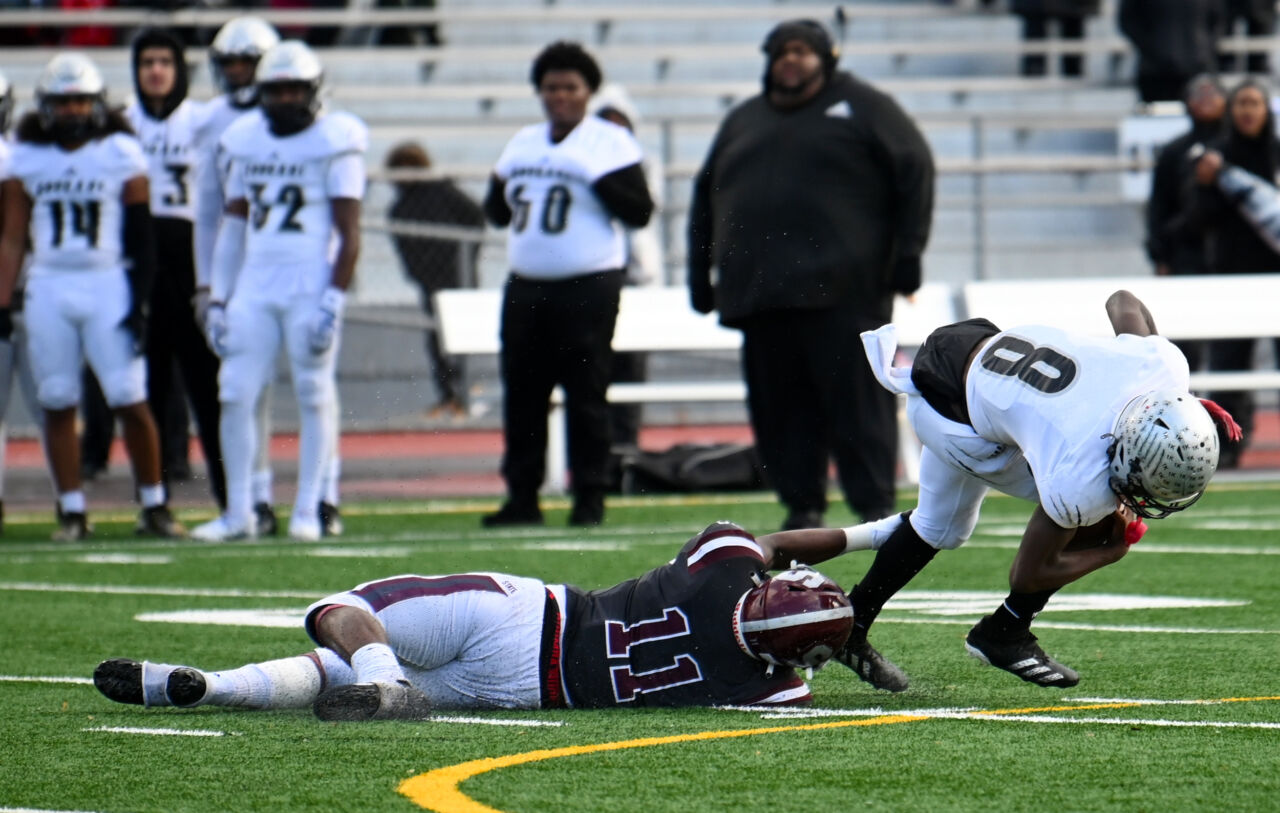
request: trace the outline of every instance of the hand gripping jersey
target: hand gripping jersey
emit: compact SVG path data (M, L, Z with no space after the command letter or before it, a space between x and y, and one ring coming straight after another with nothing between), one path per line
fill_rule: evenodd
M716 523L685 544L674 560L639 577L607 589L588 592L568 587L568 621L565 627L562 664L567 699L573 707L646 706L691 706L805 703L811 700L809 689L792 668L776 668L768 675L769 664L745 654L734 636L732 620L737 601L756 584L751 577L765 573L763 551L746 531L728 523Z
M131 134L116 133L88 142L70 153L52 144L19 143L14 147L10 175L21 180L32 203L31 223L32 259L29 275L34 277L53 272L123 270L122 242L123 208L121 197L125 183L135 177L146 175L148 166L140 144Z
M1044 326L1022 326L993 335L969 369L966 394L972 424L981 437L1020 448L1034 476L1041 503L1049 517L1062 528L1092 525L1117 509L1117 499L1110 487L1107 452L1118 415L1133 398L1149 391L1166 389L1189 390L1189 369L1184 356L1164 337L1124 335L1107 338L1091 338Z
M575 276L603 270L620 269L626 266L625 229L612 217L591 188L602 176L640 162L643 157L638 143L626 129L592 116L583 120L558 144L551 140L549 123L528 126L519 131L507 145L494 168L495 175L505 183L505 199L513 213L508 236L508 260L512 269L523 276L551 279Z
M246 199L249 205L244 264L236 281L236 296L243 293L260 298L274 298L317 293L329 284L337 242L330 207L331 198L363 199L365 187L364 155L368 144L367 127L351 114L336 112L324 115L302 132L282 138L272 134L265 118L259 115L240 117L224 133L221 144L231 161L231 173L226 192L227 200Z
M150 195L150 208L153 216L193 221L195 217L197 146L197 130L202 121L201 105L186 99L164 119L158 120L147 114L141 104L136 101L126 109L125 114L141 145L149 163Z

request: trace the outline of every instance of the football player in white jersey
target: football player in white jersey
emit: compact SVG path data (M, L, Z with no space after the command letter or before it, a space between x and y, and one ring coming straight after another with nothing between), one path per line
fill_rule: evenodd
M149 403L160 430L162 470L167 461L186 459L186 449L168 447L188 442L187 426L166 427L166 419L174 410L171 399L188 397L196 420L212 492L220 508L225 507L225 485L218 434L219 414L217 387L218 360L206 343L192 306L196 287L192 225L195 215L196 137L203 111L199 104L187 99L188 77L182 44L176 36L162 29L150 28L137 33L132 44L132 61L137 99L124 110L149 162L150 204L158 265L151 303L150 334L147 348ZM181 375L175 377L175 365L180 365ZM162 471L167 486L170 473Z
M599 525L603 519L610 432L606 394L611 370L611 344L627 262L627 227L641 228L653 212L639 145L628 129L586 113L590 98L603 79L596 61L576 43L556 42L546 47L534 61L530 76L543 104L547 121L521 129L508 143L494 167L484 208L491 223L508 227L508 255L511 271L504 290L500 362L504 388L504 457L501 465L509 496L500 510L481 519L486 526L542 523L537 494L545 475L548 401L555 385L563 385L567 401L568 451L574 498L570 525Z
M195 530L197 538L220 541L254 534L250 476L257 439L252 415L282 345L288 356L300 417L298 491L288 530L291 538L317 540L322 532L317 506L337 435L336 364L345 291L351 281L359 249L359 212L365 188L364 156L368 138L366 125L350 114L321 110L322 67L316 55L302 42L285 40L270 50L259 63L256 74L262 115L240 117L224 134L220 145L232 162L226 189L228 201L212 258L211 301L206 321L210 343L221 356L222 447L228 485L228 508L223 515Z
M14 307L8 312L0 310L0 533L3 533L3 491L5 467L4 463L7 444L7 432L4 422L12 395L14 380L18 382L30 414L37 417L41 413L26 351L26 333L20 305L21 296L20 284L14 295ZM12 84L0 73L0 179L8 177L11 152L8 136L14 105Z
M1008 598L969 632L965 646L973 656L1040 686L1067 688L1078 684L1079 674L1046 655L1028 627L1058 589L1120 559L1147 529L1141 518L1161 518L1195 503L1218 467L1218 423L1235 439L1241 430L1221 407L1190 395L1187 360L1173 344L1159 335L1148 309L1128 291L1117 291L1105 305L1116 336L1103 340L1034 324L1002 331L986 319L972 319L938 329L926 340L910 369L890 367L897 343L893 325L862 334L873 370L885 388L908 395L908 415L922 444L918 505L909 512L847 529L848 549L878 549L872 567L850 593L856 619L852 638L838 658L875 687L898 692L908 688L908 676L867 643L867 631L885 603L943 549L959 548L974 530L983 498L990 488L1037 503L1012 564Z
M279 36L269 23L256 16L246 15L229 20L216 34L209 48L211 74L222 93L208 103L200 135L201 166L198 180L199 193L196 227L197 276L199 280L196 297L197 316L203 322L209 298L209 276L214 242L226 202L225 185L229 170L228 157L220 151L220 138L233 121L246 114L257 115L258 93L253 74L262 55L279 42ZM269 381L256 408L257 436L265 440L256 449L252 479L256 528L259 536L273 535L278 531L273 506L273 477L269 457L271 385ZM336 451L325 474L321 502L317 508L324 535L339 535L342 531L338 490L341 458Z
M24 299L30 356L45 417L46 442L58 494L58 539L79 539L89 534L76 433L76 406L81 399L80 370L86 358L101 384L107 401L121 420L143 508L136 528L139 533L170 537L185 534L168 510L161 478L156 427L146 402L145 336L146 310L154 269L146 158L120 112L107 108L105 85L96 66L84 55L68 52L52 59L35 87L37 110L20 121L9 178L3 184L4 231L0 237L0 308L9 309L29 236L32 256Z

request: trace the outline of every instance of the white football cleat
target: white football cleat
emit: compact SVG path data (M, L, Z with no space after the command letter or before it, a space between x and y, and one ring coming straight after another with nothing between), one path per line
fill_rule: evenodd
M247 520L242 523L234 523L224 514L210 521L197 526L190 531L189 537L198 541L213 542L218 542L251 539L255 537L253 522Z
M295 540L307 542L319 541L322 536L322 527L318 517L308 517L295 515L290 520L288 532L289 537Z

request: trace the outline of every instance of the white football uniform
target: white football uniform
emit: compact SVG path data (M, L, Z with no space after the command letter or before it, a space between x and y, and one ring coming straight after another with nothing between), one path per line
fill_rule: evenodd
M115 133L68 152L54 145L17 143L12 156L12 176L21 180L31 201L31 254L25 303L30 355L42 406L49 409L66 409L80 403L80 370L85 357L101 382L108 405L120 408L146 399L145 362L133 353L133 338L120 324L130 308L132 297L125 271L122 192L127 180L147 176L147 163L140 144L131 134Z
M233 106L225 94L208 101L200 110L194 133L197 155L195 185L196 204L194 237L198 286L205 287L209 285L211 263L215 239L226 201L225 188L230 172L230 157L221 149L221 138L232 123L243 116L261 117L258 108L244 109Z
M909 400L909 416L922 444L919 505L909 519L922 539L939 548L955 548L968 538L977 522L979 507L989 487L1041 504L1049 517L1062 528L1092 525L1118 509L1118 500L1110 486L1108 449L1119 412L1134 398L1148 391L1164 389L1189 390L1189 370L1185 358L1165 337L1124 335L1099 339L1044 326L1021 326L992 336L968 370L966 396L972 427L946 420L917 395Z
M508 263L514 272L528 278L557 279L627 266L626 231L607 211L591 187L600 177L642 161L642 152L635 138L624 128L593 116L584 119L559 143L551 141L549 122L531 125L520 130L505 147L494 168L494 174L505 183L505 199L513 214L508 234Z
M241 523L252 506L247 493L252 455L259 448L251 414L274 370L275 359L282 344L288 356L301 421L298 485L294 516L314 516L321 497L322 479L331 468L337 437L337 395L335 377L341 330L329 350L318 354L310 350L309 334L322 294L330 282L338 241L331 214L331 199L363 199L365 187L364 154L367 148L367 127L347 113L329 113L298 134L281 138L271 134L266 118L253 116L238 118L222 137L222 148L232 161L226 191L227 200L245 199L249 205L243 261L227 304L227 340L219 378L219 396L223 406L222 439L228 486L228 516Z
M135 101L125 109L125 114L141 145L149 163L150 195L150 207L153 217L158 217L194 221L196 208L197 142L198 130L203 123L204 113L201 103L185 100L163 120L157 120L145 112L140 102Z

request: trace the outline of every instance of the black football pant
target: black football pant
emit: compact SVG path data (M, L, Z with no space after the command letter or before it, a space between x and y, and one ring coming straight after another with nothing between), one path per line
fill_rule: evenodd
M606 396L611 370L612 342L623 278L622 271L605 271L562 280L542 281L511 275L505 287L501 326L500 370L504 386L504 454L502 470L513 503L535 501L544 478L550 396L557 383L565 389L569 466L574 494L601 493L606 489L610 436L609 412Z
M760 314L744 327L742 362L753 431L767 481L792 513L826 510L829 459L834 458L842 491L850 508L869 521L894 511L897 446L896 397L879 385L872 373L858 333L879 327L883 321L834 310L794 310Z
M219 435L220 410L217 384L219 361L209 347L197 322L192 300L196 288L192 243L192 227L189 222L170 218L155 218L157 275L153 291L147 354L149 404L158 423L173 410L172 400L186 397L195 420L213 494L219 507L225 507L226 490ZM178 458L175 450L168 447L176 441L174 433L161 429L160 436L164 483L169 484L169 465ZM181 381L174 385L175 364L180 371ZM185 430L181 442L186 443Z

